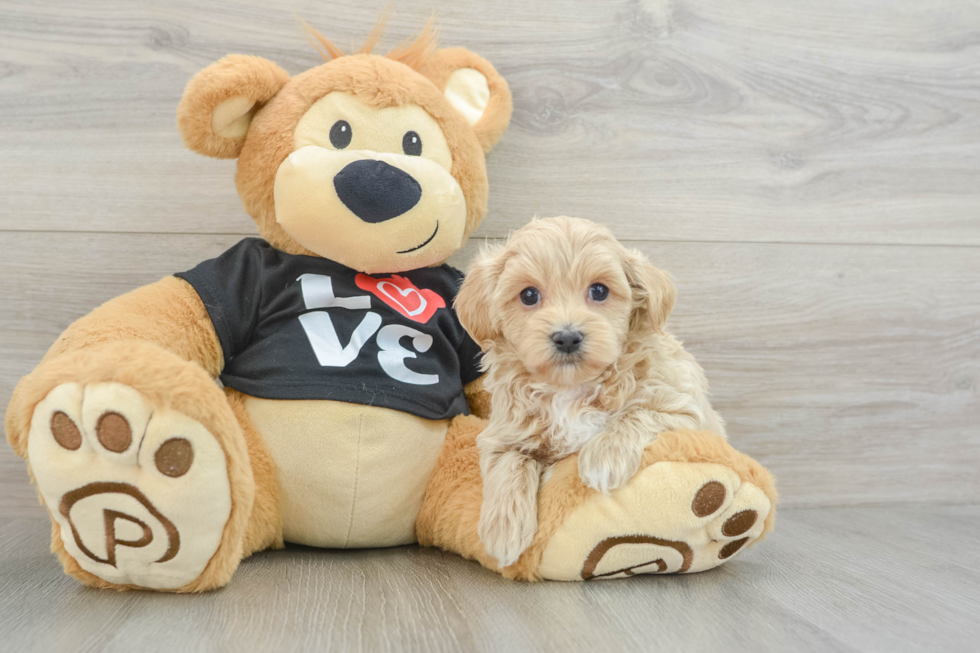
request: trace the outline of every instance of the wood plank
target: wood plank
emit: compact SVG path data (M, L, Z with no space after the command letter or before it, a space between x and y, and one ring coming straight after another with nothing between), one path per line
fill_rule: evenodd
M604 220L622 237L662 240L772 242L980 244L980 62L974 43L980 5L950 0L926 3L850 2L686 0L533 3L510 0L490 4L452 1L434 3L445 45L466 45L491 59L511 82L515 98L514 125L490 160L492 215L480 233L500 237L533 215L573 214ZM0 230L238 233L251 228L232 186L233 163L209 161L183 150L174 127L174 110L186 80L199 69L228 52L246 52L273 58L294 74L319 62L298 31L291 12L307 17L346 48L363 40L380 7L296 0L287 12L262 0L146 3L4 0L0 32L0 181L6 190ZM432 1L409 0L399 3L386 44L396 43L417 29L433 7Z
M976 616L980 608L980 559L977 548L966 545L980 538L980 506L898 506L891 508L831 508L783 511L777 531L770 539L716 570L689 576L646 577L589 583L513 583L454 555L415 547L366 551L331 551L297 547L259 554L244 562L227 589L196 597L90 590L65 576L47 549L49 530L44 520L2 520L0 526L0 635L11 651L120 650L380 651L603 651L656 649L674 651L973 651L980 631Z
M680 298L671 325L707 370L716 405L728 422L731 441L770 467L778 477L785 506L796 506L925 501L969 502L980 493L980 399L980 278L975 274L977 251L967 247L843 246L632 242L661 267L674 273ZM0 250L7 253L0 267L0 405L5 407L16 380L32 369L47 348L70 322L111 297L215 255L238 240L238 236L111 234L41 234L0 232ZM0 447L0 514L39 514L20 461L5 447ZM454 261L464 268L479 243L471 242Z

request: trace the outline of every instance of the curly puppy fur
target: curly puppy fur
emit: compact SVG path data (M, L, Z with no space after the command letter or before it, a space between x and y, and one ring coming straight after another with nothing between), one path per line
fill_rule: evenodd
M515 233L507 243L484 251L467 276L455 304L463 325L484 349L484 387L491 395L490 422L477 439L484 490L479 533L488 552L504 566L513 564L530 544L537 529L536 504L540 475L561 459L579 451L578 471L584 484L605 493L624 485L639 469L644 449L660 432L685 429L714 431L724 436L724 423L709 404L705 373L677 339L664 329L676 292L668 276L651 265L639 252L624 248L605 227L586 220L560 217L534 221ZM581 341L573 352L562 352L554 339L562 333L575 333ZM528 306L519 296L529 288L537 301ZM606 290L594 297L591 290L597 283Z

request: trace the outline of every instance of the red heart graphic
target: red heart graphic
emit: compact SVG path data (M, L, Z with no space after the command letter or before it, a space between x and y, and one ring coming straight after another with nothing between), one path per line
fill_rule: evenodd
M369 291L386 304L407 318L420 323L427 323L437 309L446 307L445 300L435 292L429 289L419 289L409 279L396 275L386 279L376 279L360 272L355 278L355 284L363 290Z

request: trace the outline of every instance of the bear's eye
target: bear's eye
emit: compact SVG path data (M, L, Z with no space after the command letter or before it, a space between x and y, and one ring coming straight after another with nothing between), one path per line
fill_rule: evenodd
M540 299L540 294L537 288L529 287L522 290L519 296L522 303L527 306L532 306L538 303Z
M338 120L332 127L329 134L331 144L338 149L344 149L350 144L352 137L352 133L351 128L348 122L343 120Z
M589 291L589 295L592 300L598 302L603 302L608 298L609 290L606 286L600 283L595 283L590 286Z
M422 142L418 134L413 131L407 131L403 137L402 146L404 153L411 156L420 156L422 152Z

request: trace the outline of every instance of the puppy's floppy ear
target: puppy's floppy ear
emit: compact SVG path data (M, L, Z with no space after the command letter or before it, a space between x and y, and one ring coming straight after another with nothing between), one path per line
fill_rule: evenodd
M494 339L498 334L490 314L490 306L497 280L503 268L503 246L494 246L483 251L469 270L454 301L454 307L461 323L473 339L482 346L484 342Z
M289 74L273 62L260 57L241 55L229 55L212 64L195 75L187 85L177 110L178 128L186 146L193 151L216 158L236 158L241 151L252 117L257 109L272 98L289 80Z
M512 97L507 83L489 62L472 52L463 48L446 48L437 50L429 56L420 71L442 91L449 102L466 120L473 128L484 152L489 152L509 125L512 111Z
M624 262L624 269L633 293L633 315L631 319L631 327L653 328L657 332L661 332L673 308L676 298L676 290L668 274L654 267L638 250L628 250Z

